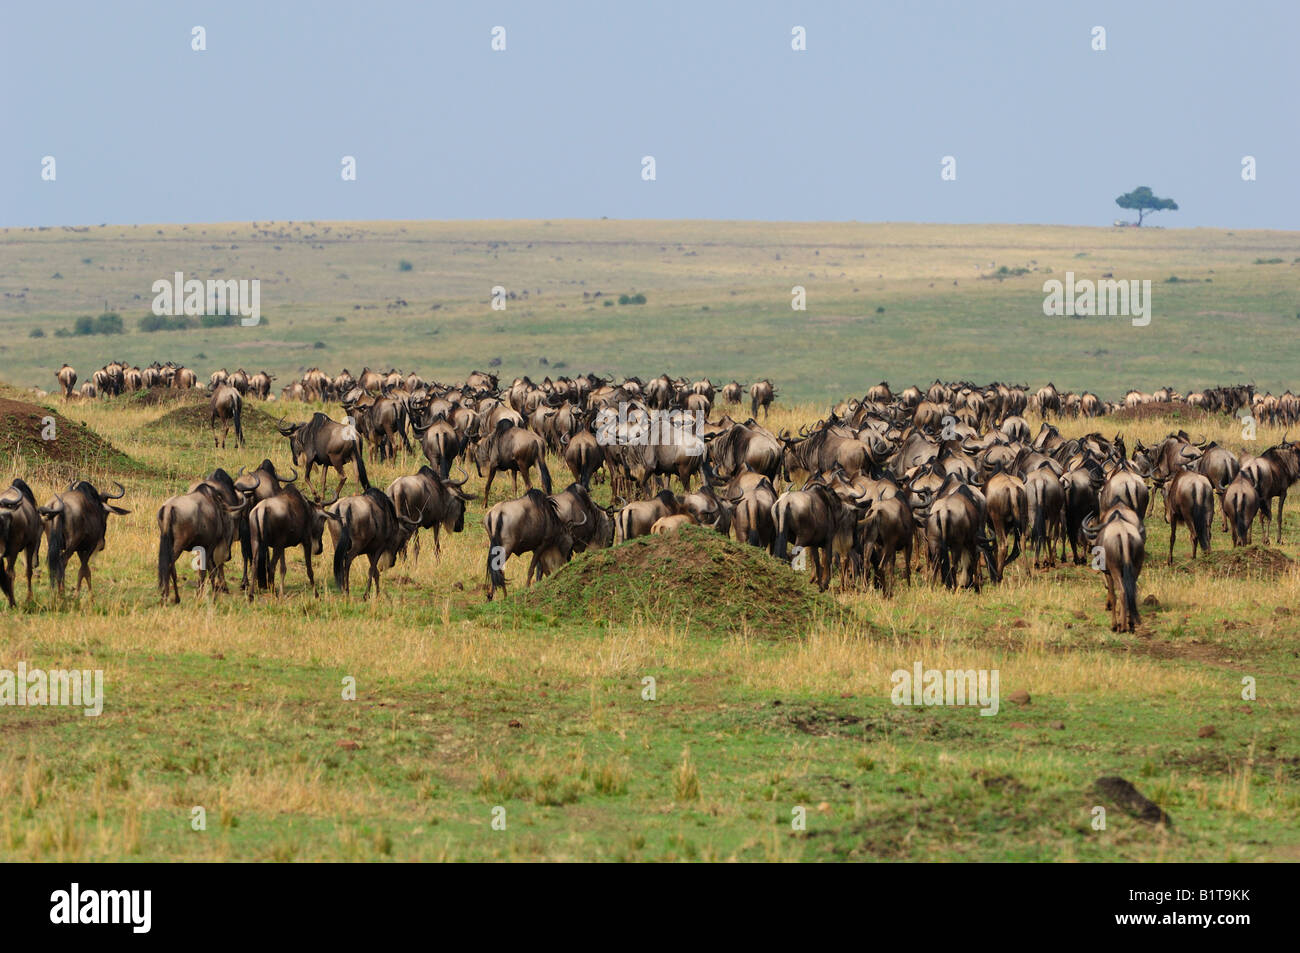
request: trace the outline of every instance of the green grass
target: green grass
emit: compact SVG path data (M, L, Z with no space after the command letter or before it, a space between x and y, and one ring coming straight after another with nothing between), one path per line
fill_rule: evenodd
M11 330L0 349L8 382L53 390L55 369L66 359L85 377L112 357L139 363L169 359L195 366L203 379L219 366L267 369L283 384L308 367L398 366L448 381L497 359L502 376L583 373L712 375L715 380L771 377L789 399L827 401L886 378L896 383L963 378L1046 382L1114 397L1136 383L1151 389L1167 381L1183 389L1246 380L1277 392L1294 383L1300 280L1300 239L1295 232L827 223L561 221L547 222L264 223L3 230L0 235L0 317ZM180 270L188 277L260 278L264 325L141 334L136 323L150 310L152 282ZM1121 318L1047 318L1042 314L1043 282L1068 270L1080 277L1152 280L1153 319L1140 329ZM110 338L53 338L53 330L106 307L122 315L128 333ZM491 289L499 284L515 295L504 312L490 309ZM646 304L603 307L611 296L646 294ZM791 288L806 287L807 311L791 311ZM1290 263L1262 269L1253 262L1279 257Z

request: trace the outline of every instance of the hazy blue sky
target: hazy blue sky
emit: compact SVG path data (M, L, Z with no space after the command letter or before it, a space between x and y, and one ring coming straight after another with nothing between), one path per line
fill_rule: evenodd
M680 218L1111 224L1117 195L1142 183L1178 200L1182 211L1156 215L1155 225L1295 228L1300 222L1299 2L895 2L363 2L59 3L6 1L0 11L0 226L305 219ZM943 155L957 157L957 181L939 179ZM1258 181L1241 181L1242 156L1256 156ZM791 51L793 25L807 28L807 52ZM357 181L340 179L343 155L357 157ZM490 30L505 26L507 51L492 52ZM1107 51L1091 50L1091 29L1106 27ZM206 52L190 49L194 25L206 27ZM656 158L657 181L640 178L643 155ZM56 182L39 177L46 154L56 157Z

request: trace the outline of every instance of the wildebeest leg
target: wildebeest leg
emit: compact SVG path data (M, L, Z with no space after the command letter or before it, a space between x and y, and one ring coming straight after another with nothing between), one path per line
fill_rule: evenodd
M518 497L518 483L519 469L517 468L511 471L512 475L512 486L513 494ZM531 482L528 468L523 468L523 472L526 488L531 490Z
M1277 541L1279 545L1282 543L1283 533L1283 512L1286 495L1286 486L1284 484L1278 498L1277 509L1278 507L1277 520Z
M371 555L369 558L369 573L366 593L364 597L369 597L371 588L371 582L373 582L375 597L378 598L380 591L380 585L378 565L378 555Z
M78 574L78 578L76 594L79 597L83 577L89 594L93 600L93 587L91 580L89 566L89 556L79 553L80 566Z
M315 582L312 561L311 543L308 541L303 543L303 553L307 577L312 588L314 597L320 596Z
M173 603L179 605L180 601L179 594L178 578L174 561L169 570L169 581L174 594ZM163 597L166 601L166 592L164 592Z
M1168 561L1168 565L1172 566L1176 533L1176 529L1178 524L1178 518L1175 514L1170 520L1171 533L1170 540Z
M279 569L279 580L277 593L280 598L283 598L285 593L285 581L287 566L286 554L284 548L275 548L273 552L270 565L270 581L274 580L277 564Z
M435 542L435 559L440 559L440 524L435 524L433 527L433 531Z
M490 489L496 473L496 469L493 464L489 464L488 473L486 479L484 493L484 506L487 508Z

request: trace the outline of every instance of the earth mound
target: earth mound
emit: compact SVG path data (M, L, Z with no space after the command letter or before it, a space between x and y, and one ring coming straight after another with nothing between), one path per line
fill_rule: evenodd
M47 470L57 477L78 478L96 470L114 472L135 471L138 464L84 424L70 420L53 408L0 396L0 457L23 457L28 467Z
M143 427L144 432L181 431L188 434L201 433L206 436L209 432L211 416L209 399L198 394L194 401L186 401ZM276 426L278 419L267 414L255 403L245 398L242 411L242 426L247 439L264 438L273 439L279 436ZM232 430L230 440L234 439Z
M837 613L835 601L817 592L805 571L793 571L788 564L771 558L765 550L739 543L708 528L686 527L674 535L641 537L611 548L578 554L570 563L525 593L514 590L506 601L561 620L593 622L634 620L725 633L746 629L756 636L775 639L802 636L816 619Z
M1285 574L1292 570L1296 564L1294 560L1274 548L1255 545L1241 547L1217 548L1207 553L1199 553L1195 561L1188 560L1176 566L1180 571L1190 574L1206 571L1216 576L1231 577L1272 577ZM1259 531L1257 525L1253 531L1257 536ZM1225 541L1224 545L1229 546L1231 541Z

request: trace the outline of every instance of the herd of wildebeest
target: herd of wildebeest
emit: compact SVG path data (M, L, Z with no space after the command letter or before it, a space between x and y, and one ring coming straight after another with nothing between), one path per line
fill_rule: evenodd
M1138 622L1137 582L1145 560L1146 516L1153 489L1162 491L1171 564L1179 526L1190 536L1191 554L1210 549L1216 507L1234 546L1248 544L1257 519L1266 546L1272 521L1280 542L1287 488L1300 477L1300 443L1286 439L1252 456L1177 431L1151 447L1095 432L1066 439L1051 421L1061 417L1095 418L1144 403L1196 407L1286 427L1300 417L1296 395L1257 394L1250 384L1180 394L1168 387L1106 403L1095 395L996 383L940 382L895 393L885 382L838 404L813 425L774 433L761 423L777 394L770 380L716 387L707 379L578 377L518 378L503 388L496 375L475 371L462 384L441 384L396 371L328 376L315 367L279 394L290 474L267 459L232 476L220 468L159 508L158 585L161 598L181 601L175 562L193 552L200 590L229 591L223 570L239 540L245 596L284 590L286 550L302 547L308 583L317 591L312 565L327 528L332 539L334 584L347 593L353 560L368 558L367 596L398 558L419 558L419 529L432 529L436 554L442 531L461 532L471 496L464 490L470 460L484 481L487 599L507 586L503 568L509 557L529 553L528 584L558 569L578 552L697 523L811 568L813 583L826 591L838 567L840 587L868 585L893 593L899 553L910 585L914 548L922 547L931 584L980 590L984 577L999 584L1009 563L1031 551L1035 568L1088 561L1104 578L1113 630L1133 631ZM0 497L0 581L11 606L17 557L25 553L29 600L39 540L46 538L50 583L63 595L65 566L74 553L81 559L76 589L90 582L89 559L104 546L106 524L124 490L108 494L81 480L40 507L25 481L17 479ZM193 371L169 363L138 369L114 361L77 392L75 370L65 364L56 374L66 399L107 397L147 388L207 389L214 445L224 447L232 428L241 447L244 399L272 400L270 374L218 371L202 386ZM413 453L416 443L428 463L381 490L370 485L364 460L397 460L398 443ZM488 507L492 479L501 471L525 479L525 494ZM286 422L295 401L339 402L343 420L318 412L302 422ZM554 494L547 452L564 462L574 479ZM591 497L592 482L608 482L613 503L602 507ZM363 492L340 497L351 465ZM743 422L730 417L748 397L750 414ZM331 498L325 499L330 468L339 476ZM320 492L310 489L315 467L321 467ZM1043 418L1035 434L1024 414Z

